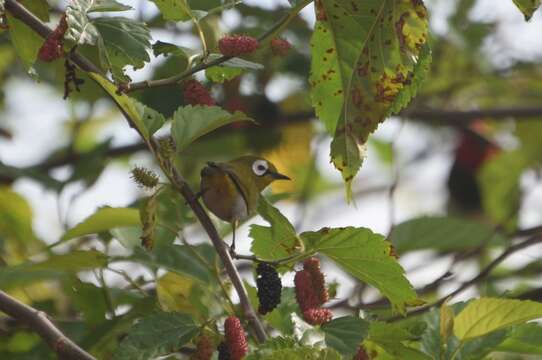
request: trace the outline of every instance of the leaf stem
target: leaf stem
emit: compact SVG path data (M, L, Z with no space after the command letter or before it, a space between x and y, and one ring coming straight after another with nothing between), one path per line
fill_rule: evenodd
M209 54L209 51L205 36L205 35L201 26L198 19L195 18L197 17L192 16L192 20L193 22L201 42L203 50L203 58L206 59Z

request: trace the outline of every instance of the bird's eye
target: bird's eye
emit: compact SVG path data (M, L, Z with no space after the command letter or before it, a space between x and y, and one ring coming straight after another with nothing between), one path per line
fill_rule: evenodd
M266 173L268 169L268 165L266 161L264 160L257 160L253 163L252 168L253 172L258 176L262 176Z

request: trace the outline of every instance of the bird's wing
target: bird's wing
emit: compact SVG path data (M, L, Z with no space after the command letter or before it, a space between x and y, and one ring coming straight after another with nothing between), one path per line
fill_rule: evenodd
M247 190L243 187L241 182L239 178L230 167L228 164L222 163L215 163L209 162L208 165L219 169L223 171L228 177L232 182L239 193L242 197L246 205L247 209L249 209L249 206Z

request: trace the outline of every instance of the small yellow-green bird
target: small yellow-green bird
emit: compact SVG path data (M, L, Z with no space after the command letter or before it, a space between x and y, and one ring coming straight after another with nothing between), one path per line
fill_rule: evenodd
M208 162L201 172L200 194L206 207L219 218L232 224L233 232L233 238L231 248L233 254L235 250L235 230L240 220L244 219L255 212L260 194L269 184L276 180L290 180L290 178L278 172L275 166L267 160L260 157L248 155L237 158L228 162L220 163Z

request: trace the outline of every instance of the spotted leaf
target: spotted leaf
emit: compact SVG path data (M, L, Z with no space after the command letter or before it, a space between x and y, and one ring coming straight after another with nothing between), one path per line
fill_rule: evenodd
M317 21L312 39L311 90L312 102L318 116L324 123L329 132L334 133L334 137L331 147L331 158L336 168L341 172L346 183L348 196L351 182L361 166L362 160L362 147L370 135L391 111L396 99L411 83L420 54L427 38L427 12L421 0L375 0L357 1L335 0L318 0L315 5Z

